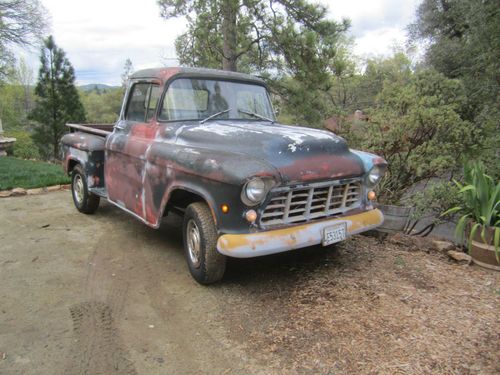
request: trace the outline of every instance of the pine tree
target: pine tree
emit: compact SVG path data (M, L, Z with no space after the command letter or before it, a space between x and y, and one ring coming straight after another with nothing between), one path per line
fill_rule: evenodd
M42 154L49 158L59 158L59 142L61 137L65 132L65 123L70 122L85 122L85 112L74 83L75 79L74 69L62 49L57 47L51 35L44 42L40 58L41 65L35 92L37 99L35 106L29 117L37 122L33 137Z
M345 19L339 22L328 18L328 7L309 0L157 0L162 18L169 19L185 15L187 22L187 31L177 37L175 45L178 58L181 65L203 67L257 74L267 79L273 93L279 97L287 112L293 115L294 119L303 125L322 126L322 119L331 114L331 106L325 96L331 86L332 78L339 60L345 58L339 52L345 45L345 33L351 23Z
M280 71L285 70L295 75L313 73L319 76L336 54L339 39L349 27L349 21L336 22L327 18L328 10L325 6L306 0L220 0L216 1L196 0L158 0L162 18L168 19L181 16L187 16L188 30L176 39L176 50L181 64L223 69L228 71L261 72L267 70ZM323 81L323 76L318 81Z

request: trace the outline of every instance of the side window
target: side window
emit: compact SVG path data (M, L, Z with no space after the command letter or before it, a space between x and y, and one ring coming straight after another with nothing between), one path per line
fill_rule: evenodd
M146 122L151 119L155 111L159 96L159 89L158 85L147 83L138 83L133 86L130 95L125 119L129 121Z

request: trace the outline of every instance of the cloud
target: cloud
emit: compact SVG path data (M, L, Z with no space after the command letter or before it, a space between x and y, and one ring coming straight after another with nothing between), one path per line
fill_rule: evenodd
M386 55L391 54L395 45L402 45L406 39L406 27L413 21L416 10L421 0L344 0L340 1L322 0L321 2L329 7L329 15L335 19L340 20L343 18L347 18L351 20L351 28L349 32L355 39L354 54L361 56Z
M185 19L172 19L167 21L159 17L160 11L155 1L107 0L87 0L83 2L51 0L43 0L43 3L52 15L52 31L57 45L63 49L75 68L78 84L95 82L113 84L119 84L122 71L126 59L130 57L136 69L163 65L162 59L166 57L175 57L174 40L185 28Z
M349 18L352 22L351 33L356 37L360 37L371 31L389 27L397 28L402 30L412 21L416 8L422 0L344 0L340 1L322 0L321 2L329 7L330 14L334 19Z
M176 65L174 43L177 36L186 30L186 21L182 18L166 20L160 18L160 11L156 0L93 0L79 1L41 0L51 15L52 23L52 33L58 46L65 50L68 57L75 68L78 84L95 83L119 84L125 60L130 57L136 70L163 65ZM329 16L335 19L349 18L353 22L350 32L356 39L354 51L357 55L390 54L394 43L402 43L405 39L405 28L412 20L419 0L318 0L329 8ZM37 69L38 63L38 50L28 54L28 62Z

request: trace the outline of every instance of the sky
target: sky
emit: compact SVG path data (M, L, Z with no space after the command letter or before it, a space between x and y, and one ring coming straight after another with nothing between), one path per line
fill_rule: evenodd
M174 41L176 37L186 29L186 21L182 18L165 20L160 17L160 12L156 0L40 0L51 16L51 31L57 45L64 50L75 69L77 84L101 83L119 86L126 58L130 58L135 70L168 65L176 66ZM421 0L316 0L328 7L330 17L337 20L348 17L351 21L350 33L355 39L354 53L360 57L390 55L394 46L404 44L406 37L406 26L412 22L416 8ZM30 52L22 51L30 66L36 71L38 67L38 51L34 50Z

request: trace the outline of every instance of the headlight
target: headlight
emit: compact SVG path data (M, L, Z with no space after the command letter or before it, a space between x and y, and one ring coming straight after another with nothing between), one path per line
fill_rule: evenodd
M260 178L256 177L248 181L245 185L242 192L242 199L244 203L251 206L255 205L259 203L264 199L267 192L266 183Z
M367 176L367 181L366 179L367 184L369 187L373 187L378 184L385 173L385 168L381 166L377 165L376 165L372 167Z

